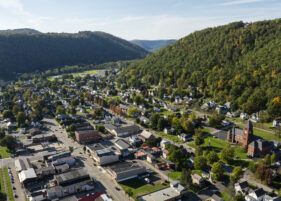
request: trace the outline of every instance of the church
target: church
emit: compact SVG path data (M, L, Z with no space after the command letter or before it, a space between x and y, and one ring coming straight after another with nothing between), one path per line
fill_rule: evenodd
M256 157L260 157L270 153L270 152L272 148L272 143L269 142L258 137L253 134L253 128L252 121L248 120L243 129L236 127L232 127L230 131L227 134L227 141L231 142L232 143L238 143L242 145L246 150L247 148L247 153L249 156Z

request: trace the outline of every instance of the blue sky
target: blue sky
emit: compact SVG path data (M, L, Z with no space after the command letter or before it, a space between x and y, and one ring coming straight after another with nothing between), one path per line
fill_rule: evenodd
M96 31L104 31L128 40L135 39L178 39L187 35L192 32L209 27L226 24L230 22L244 20L242 21L251 22L261 20L281 18L281 0L0 0L0 29L10 29L27 27L36 29L43 32L70 32L72 33L85 30Z

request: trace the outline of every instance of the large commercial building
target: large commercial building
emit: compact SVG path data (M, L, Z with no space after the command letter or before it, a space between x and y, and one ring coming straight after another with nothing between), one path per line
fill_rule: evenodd
M110 175L118 182L119 182L131 179L137 177L141 174L145 173L146 171L146 167L144 166L142 166L136 163L128 162L124 162L122 163L118 163L107 167L107 170Z
M81 144L97 142L100 138L100 135L98 131L94 130L84 130L80 131L75 131L75 135L77 142Z

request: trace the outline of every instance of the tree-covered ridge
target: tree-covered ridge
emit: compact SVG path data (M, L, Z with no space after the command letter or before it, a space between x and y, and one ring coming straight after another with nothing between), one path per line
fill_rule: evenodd
M0 34L0 79L14 78L16 73L34 72L36 70L46 71L45 70L61 66L70 65L75 65L98 64L111 61L128 60L144 57L147 53L147 51L136 45L124 40L103 32L80 32L76 34L55 33L41 34Z
M281 18L276 20L255 22L251 24L241 22L237 22L226 25L195 32L181 39L170 46L133 64L128 68L123 71L120 81L130 86L138 87L144 83L150 85L158 85L159 82L163 83L166 88L170 86L184 90L188 88L188 85L198 86L200 89L204 98L209 97L220 103L231 101L233 109L243 108L246 112L251 113L259 111L268 107L274 103L273 99L281 96ZM281 101L278 105L281 109Z

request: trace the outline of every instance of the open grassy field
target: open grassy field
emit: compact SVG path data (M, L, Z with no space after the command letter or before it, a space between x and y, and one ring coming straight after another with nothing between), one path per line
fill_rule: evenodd
M132 197L136 200L138 196L140 196L149 193L159 190L160 190L169 186L169 184L168 183L155 185L147 184L142 180L136 179L131 179L120 183L120 185L124 190L126 193L130 192L132 193L131 196Z
M84 71L75 73L66 73L68 74L72 74L75 78L75 76L79 76L88 74L91 75L95 75L99 74L100 70L86 70L88 71ZM54 76L52 76L48 77L48 80L53 81L58 75Z
M0 153L2 158L9 158L10 157L10 153L9 153L7 148L2 146L0 146Z
M5 180L6 192L7 196L9 199L9 201L14 201L13 190L12 191L12 186L10 178L8 171L8 169L6 166L4 169L4 176Z
M89 70L85 71L76 73L70 73L74 76L80 76L84 74L84 75L88 74L93 75L97 75L99 72L99 70Z

